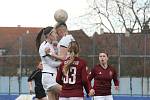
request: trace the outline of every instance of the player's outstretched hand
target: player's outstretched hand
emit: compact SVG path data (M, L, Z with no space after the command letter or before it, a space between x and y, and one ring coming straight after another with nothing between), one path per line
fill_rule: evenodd
M119 86L115 86L115 90L118 91L119 90Z
M93 89L91 89L88 95L90 96L94 96L95 92L95 90Z
M45 53L48 54L50 53L50 48L45 48Z

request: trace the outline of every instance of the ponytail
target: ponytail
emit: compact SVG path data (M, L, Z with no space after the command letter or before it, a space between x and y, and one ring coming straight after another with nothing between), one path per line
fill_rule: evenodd
M77 57L79 53L79 44L75 41L71 41L68 48L68 52L70 53L70 56L66 63L65 65L64 63L63 70L63 74L66 75L68 73L70 66L73 62L76 56Z
M63 74L66 75L67 75L69 69L71 64L72 64L75 58L75 53L73 51L70 55L70 57L67 61L67 62L63 67Z
M48 27L41 29L36 38L36 44L37 50L39 50L39 46L40 48L42 34L46 35L45 36L46 39L47 37L47 35L52 31L53 27L48 26Z
M45 28L41 29L36 38L36 45L38 51L41 43L41 38Z

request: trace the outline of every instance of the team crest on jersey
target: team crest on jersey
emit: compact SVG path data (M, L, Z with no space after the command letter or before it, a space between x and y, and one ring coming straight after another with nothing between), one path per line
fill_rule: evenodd
M102 73L103 72L99 72L100 76Z
M113 72L112 74L112 71L109 71L109 75L112 76Z

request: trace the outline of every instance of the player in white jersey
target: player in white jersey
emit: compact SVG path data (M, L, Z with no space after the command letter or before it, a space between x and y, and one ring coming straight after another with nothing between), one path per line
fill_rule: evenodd
M57 48L58 46L58 55L63 56L61 57L65 57L62 59L65 59L68 51L68 47L70 42L73 41L75 41L74 37L70 34L69 33L67 27L68 26L64 23L59 23L58 25L57 23L56 29L57 35L58 33L59 38L61 38L59 42Z
M55 54L55 51L52 44L52 41L56 40L56 37L54 33L53 35L52 27L47 27L43 29L39 32L39 33L37 37L36 42L37 47L39 50L40 57L43 65L42 76L42 83L45 90L47 91L49 100L58 100L58 95L60 88L60 87L56 82L57 68L60 64L61 63L60 61L56 61L56 59L45 52L48 49L51 51L49 52ZM40 40L43 33L45 37L45 41L43 41L40 45Z
M58 55L51 53L51 57L52 56L56 58L61 60L65 60L68 56L67 57L68 53L67 55L68 51L68 48L69 44L71 41L75 41L74 37L70 34L69 33L67 27L68 26L64 23L58 23L53 30L54 31L57 33L58 37L57 39L59 40L57 47L58 49ZM46 51L48 53L51 51Z

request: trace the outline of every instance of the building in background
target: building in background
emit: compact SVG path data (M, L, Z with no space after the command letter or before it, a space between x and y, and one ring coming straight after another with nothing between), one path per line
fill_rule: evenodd
M98 53L103 51L107 52L110 56L110 61L113 66L115 66L119 73L119 76L130 76L143 77L150 76L150 34L141 34L143 33L132 34L131 33L129 37L125 37L125 34L121 34L121 33L116 34L104 33L100 35L98 33L94 33L93 37L89 37L82 29L78 30L71 30L70 33L74 36L75 40L79 42L81 49L80 55L87 61L89 69L98 62ZM36 64L39 60L40 59L37 50L35 46L35 41L37 34L40 30L42 28L27 27L23 27L19 26L17 27L0 27L0 75L3 76L15 76L21 72L21 74L26 76L27 75L31 72Z

